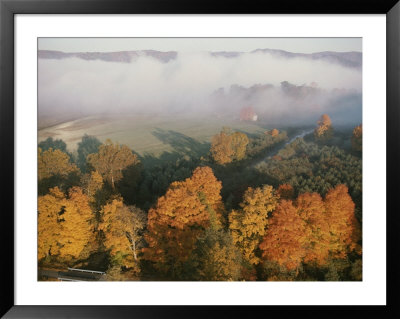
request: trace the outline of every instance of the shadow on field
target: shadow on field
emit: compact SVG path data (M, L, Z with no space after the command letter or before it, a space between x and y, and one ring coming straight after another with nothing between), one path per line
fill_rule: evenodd
M162 143L170 145L173 149L172 153L176 153L182 156L188 156L192 158L196 158L200 157L204 155L209 151L210 145L209 143L202 143L190 137L178 132L171 130L165 130L157 128L152 133L152 135L159 139Z

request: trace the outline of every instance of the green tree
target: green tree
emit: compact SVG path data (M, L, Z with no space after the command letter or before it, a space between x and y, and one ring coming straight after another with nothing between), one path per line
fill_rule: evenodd
M67 150L67 146L65 142L63 140L59 139L55 139L55 141L52 137L48 137L47 139L43 141L38 144L38 147L42 149L42 151L46 151L50 149L51 148L54 150L58 149L59 150L63 152L68 154Z
M87 158L89 154L97 153L100 146L102 144L96 137L85 134L82 138L82 140L78 143L78 147L77 151L78 155L77 162L78 167L80 168L82 172L86 172L87 168Z

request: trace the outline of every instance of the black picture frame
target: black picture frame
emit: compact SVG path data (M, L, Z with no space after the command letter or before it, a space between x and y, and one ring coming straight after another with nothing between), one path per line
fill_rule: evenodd
M2 183L1 236L2 249L1 254L1 315L7 318L155 318L173 317L192 318L211 316L219 317L238 316L245 317L259 313L264 316L274 317L290 315L298 317L308 317L319 316L341 318L364 316L370 315L375 318L389 318L400 317L399 304L399 277L396 273L399 239L397 193L399 153L400 119L400 83L399 79L400 35L400 3L396 0L341 0L273 1L219 2L207 0L199 1L165 0L54 0L50 1L30 0L0 0L0 25L1 29L0 70L0 148L1 152L0 173ZM125 13L146 14L226 14L230 13L261 14L306 14L386 14L387 22L386 36L387 44L387 119L386 143L387 209L387 306L240 306L236 307L218 306L16 306L14 302L14 181L14 63L14 14L121 14Z

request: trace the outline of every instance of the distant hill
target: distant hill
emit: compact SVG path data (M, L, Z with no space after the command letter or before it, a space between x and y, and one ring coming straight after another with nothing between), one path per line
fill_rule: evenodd
M114 62L129 63L136 60L142 56L152 57L164 63L166 63L177 58L178 52L174 51L169 51L165 52L153 50L131 51L105 52L81 52L67 53L59 51L45 50L38 50L38 59L54 59L79 58L85 60L99 60L109 62ZM337 52L327 51L308 54L300 53L294 53L282 50L270 49L257 49L249 53L252 54L269 54L276 57L291 59L296 58L301 58L313 60L319 60L352 68L361 68L362 64L362 52ZM210 55L214 57L236 58L246 53L242 52L235 52L222 51L218 52L210 52Z
M129 63L137 59L141 56L148 56L153 57L165 63L176 58L177 52L173 51L165 52L151 50L135 51L102 52L83 52L67 53L59 51L43 50L38 50L38 59L58 59L75 58L79 58L85 60L99 60L109 62L116 62Z
M351 52L338 52L328 51L308 54L298 53L293 53L281 50L269 49L258 49L251 52L256 54L257 52L266 53L276 56L288 58L298 58L300 57L313 60L322 60L327 62L336 63L340 64L344 66L349 67L361 68L362 64L362 53L353 51Z

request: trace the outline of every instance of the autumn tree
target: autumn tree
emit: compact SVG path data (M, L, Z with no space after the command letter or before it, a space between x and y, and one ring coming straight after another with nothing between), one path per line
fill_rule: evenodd
M236 161L242 160L246 154L246 148L249 140L246 134L239 132L231 133L229 129L225 128L218 134L214 136L213 135L210 152L215 162L222 165Z
M282 184L278 186L277 193L281 199L294 199L295 196L294 189L290 184Z
M235 246L229 233L221 228L208 227L205 232L198 240L188 262L186 274L188 280L213 281L235 281L239 279L241 275L241 254Z
M357 244L361 237L361 232L359 224L355 217L355 205L348 192L347 186L340 184L328 192L325 198L325 207L329 225L330 241L330 250L333 257L340 258L345 258L350 251L354 251L361 254L361 247Z
M139 252L143 245L142 232L146 224L146 215L142 210L134 206L127 206L123 204L122 198L117 198L112 200L104 206L101 212L101 221L99 228L103 233L105 237L104 244L108 250L109 248L114 264L127 267L128 268L134 268L136 272L138 272Z
M249 140L246 134L240 132L236 132L230 135L231 141L231 147L233 151L234 155L232 160L236 161L240 161L241 160L245 157L246 153L246 148L249 142Z
M222 187L221 183L215 177L210 167L199 167L194 170L192 177L180 182L173 182L168 189L165 195L159 198L155 207L150 209L148 213L148 233L144 236L149 246L143 249L145 259L155 263L158 269L175 273L176 269L167 268L171 266L177 267L186 261L190 255L198 238L210 224L210 220L214 220L215 223L221 224L221 215L224 208L221 198L220 192Z
M89 173L87 173L83 175L81 179L81 183L85 193L89 198L92 202L94 199L94 197L97 191L101 189L103 185L103 179L101 175L96 171L92 171Z
M71 164L69 155L58 149L52 150L54 149L50 148L43 152L41 148L38 148L38 177L39 181L46 178L49 178L56 175L58 176L65 177L71 173L78 172L78 169L75 164Z
M359 152L363 151L362 150L362 123L354 128L351 140L353 150Z
M304 193L299 195L296 201L296 205L299 216L306 222L306 233L303 235L308 237L304 242L304 245L306 249L306 254L304 257L304 262L314 262L320 266L326 264L330 251L330 244L329 246L330 235L329 230L330 230L328 217L326 213L325 204L321 196L316 193Z
M230 134L224 131L223 131L218 134L212 137L211 146L210 152L215 162L222 165L225 164L232 162L232 158L234 154L231 143L231 139Z
M265 230L268 223L268 214L274 210L278 201L278 197L272 186L265 185L262 187L253 189L251 187L246 190L243 197L243 201L240 205L241 209L232 211L229 217L229 225L234 243L239 248L243 255L244 260L251 264L259 264L259 257L256 256L255 252L260 242L265 234Z
M306 253L306 248L305 244L307 240L306 225L305 221L299 216L297 209L290 200L282 200L278 205L273 215L270 219L267 233L259 247L262 251L262 257L271 261L275 262L289 270L296 270L301 264Z
M80 187L72 187L69 192L65 207L64 212L60 217L61 230L58 242L62 247L60 249L60 257L67 258L78 258L83 251L86 245L90 243L94 238L93 229L94 231L93 220L94 216L91 208L89 204L89 198L85 195Z
M275 137L279 135L279 130L275 128L271 130L270 135L273 137Z
M131 150L125 145L115 144L108 139L105 144L102 144L99 148L97 153L90 154L87 156L87 160L90 165L102 175L103 179L110 183L113 189L115 188L115 182L119 181L122 177L122 171L131 165L135 165L139 163L139 160L136 154L133 154Z
M63 212L63 210L65 199L64 194L57 187L50 190L49 194L38 197L38 260L59 254L58 239L60 235L59 214Z
M50 188L57 186L63 191L67 191L69 187L79 185L79 178L80 172L76 165L70 162L70 156L58 149L53 150L52 147L45 151L43 151L38 147L38 191L40 195L46 194Z
M290 271L298 269L303 262L320 266L328 265L334 260L347 258L348 254L353 251L361 255L361 248L358 243L361 237L360 229L354 213L354 204L345 185L341 184L328 191L324 200L318 193L308 193L300 194L295 201L282 200L277 207L269 221L268 229L260 247L263 252L263 257L269 261L275 262Z
M319 120L317 122L317 126L314 131L314 135L317 140L324 141L329 139L332 138L333 134L333 130L332 123L330 118L328 114L323 114Z
M68 197L57 187L50 189L49 195L39 196L38 201L38 259L54 256L69 260L78 258L84 249L90 242L93 238L93 228L91 221L93 214L89 204L89 200L80 187L72 187L69 192Z

